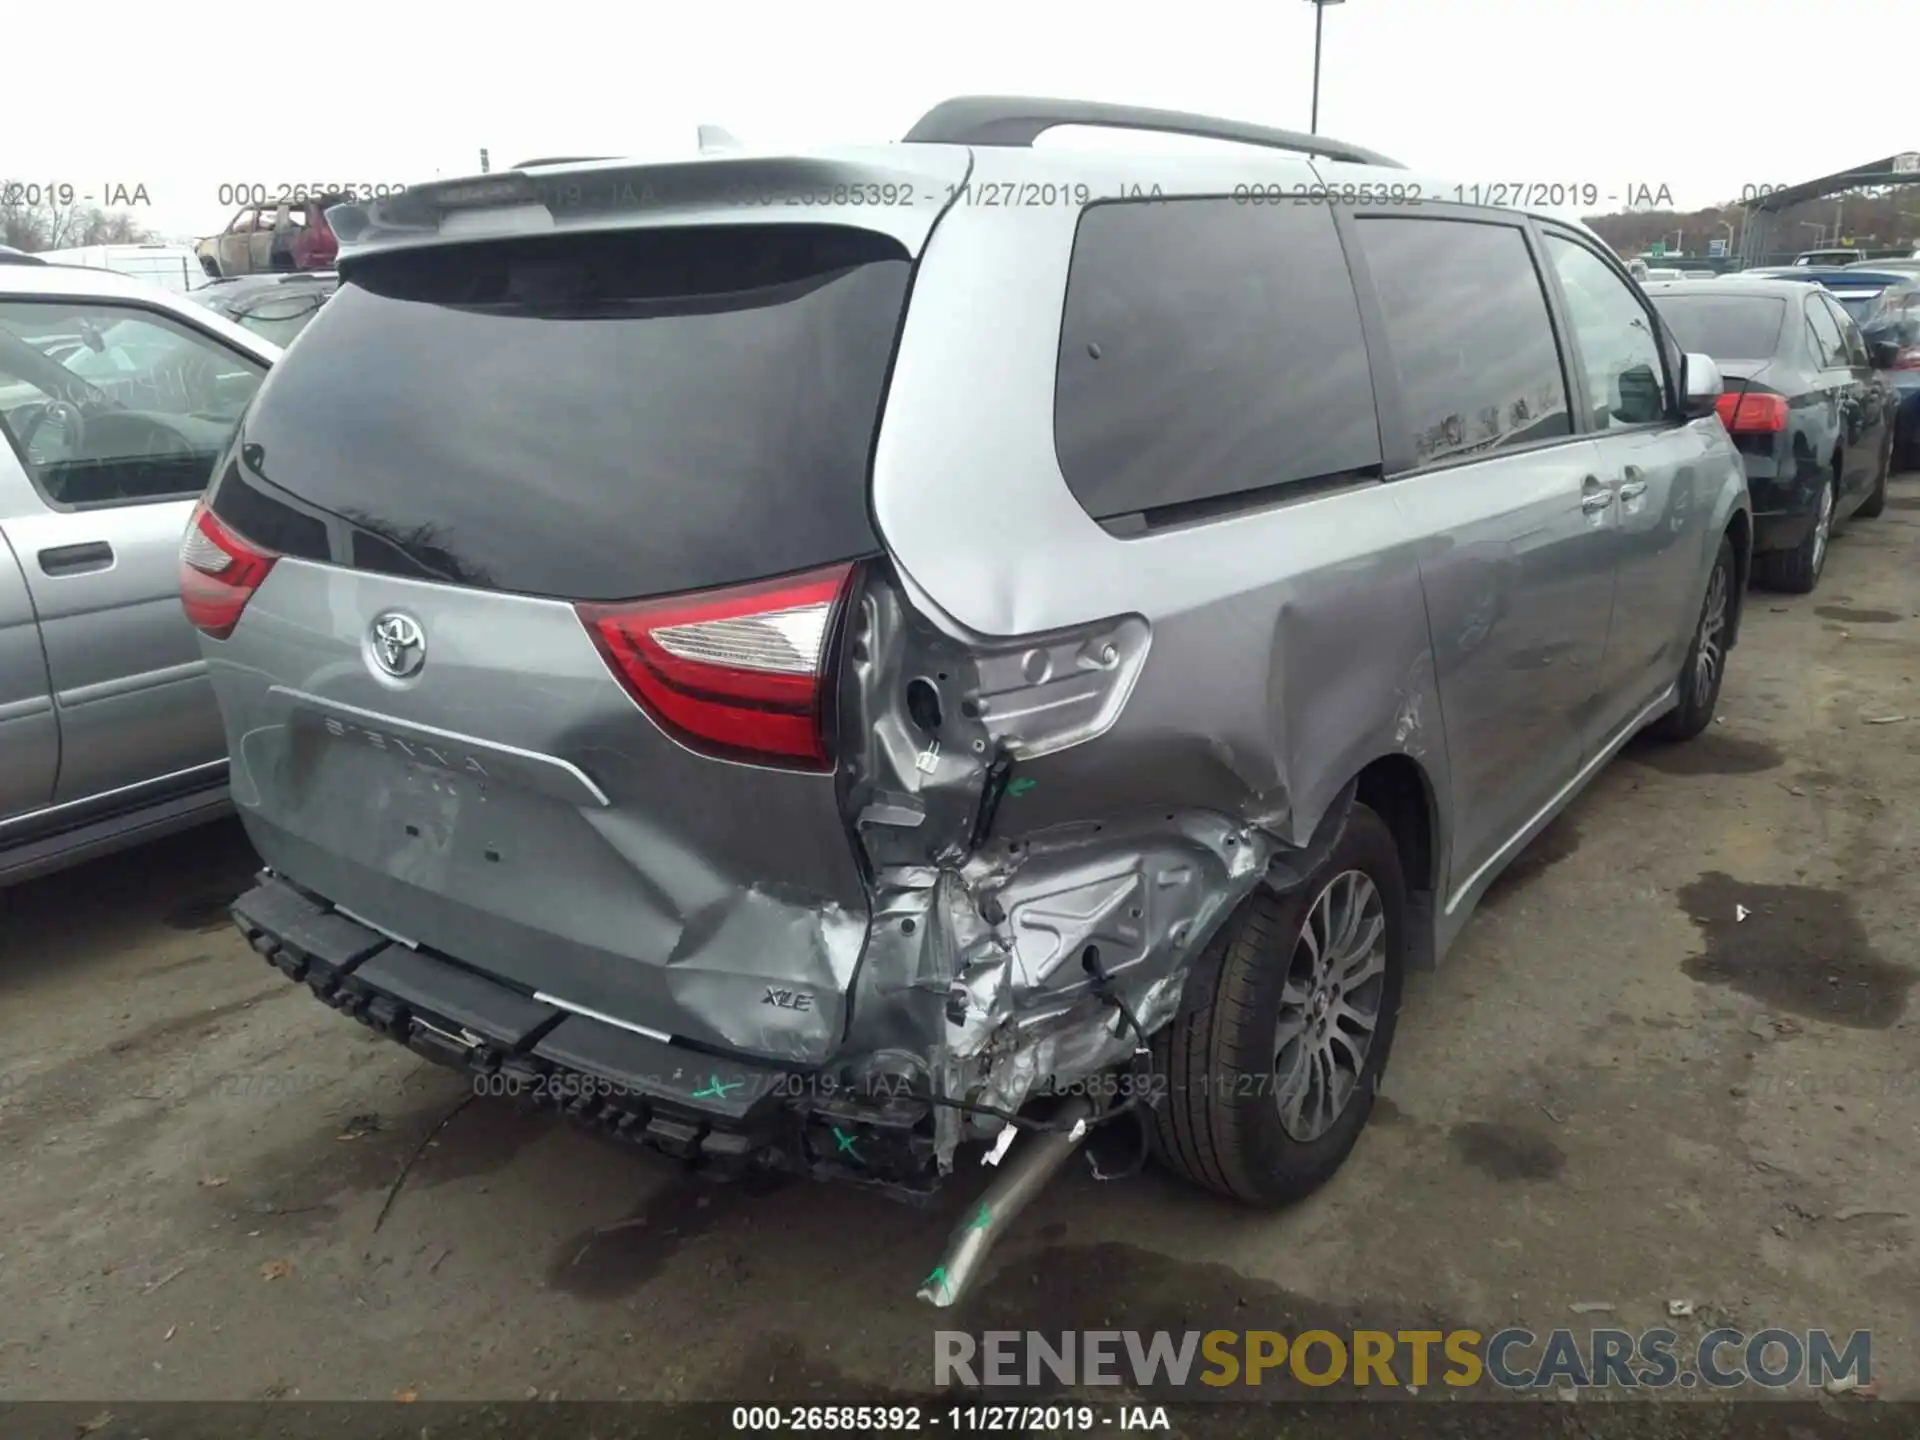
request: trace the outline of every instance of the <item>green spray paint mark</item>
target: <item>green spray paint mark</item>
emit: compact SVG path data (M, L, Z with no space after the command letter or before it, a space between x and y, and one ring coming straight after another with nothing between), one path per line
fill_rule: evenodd
M925 1290L938 1284L939 1292L944 1293L949 1289L945 1267L936 1267L922 1283L920 1289Z
M837 1153L844 1153L850 1155L857 1161L863 1161L855 1148L854 1137L835 1126L831 1129L837 1143Z
M982 1202L977 1212L969 1226L970 1229L979 1230L988 1229L991 1223L991 1215L990 1208L986 1202Z
M1006 787L1005 793L1009 796L1020 796L1033 788L1038 784L1034 779L1024 777L1011 780Z
M690 1098L710 1098L725 1099L728 1090L741 1087L745 1081L721 1082L715 1075L710 1075L708 1085L691 1093Z

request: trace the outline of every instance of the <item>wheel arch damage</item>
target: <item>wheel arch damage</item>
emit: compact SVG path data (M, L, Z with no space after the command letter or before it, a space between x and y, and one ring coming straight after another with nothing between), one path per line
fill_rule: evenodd
M1046 634L999 638L970 634L887 562L875 562L853 591L841 638L839 792L872 895L872 927L850 991L848 1024L830 1087L837 1095L934 1097L931 1106L903 1098L895 1113L932 1178L951 1169L962 1142L991 1137L1030 1100L1081 1093L1089 1080L1137 1061L1139 1034L1155 1031L1197 998L1207 968L1194 964L1219 926L1259 885L1282 891L1302 884L1338 842L1356 802L1387 804L1389 826L1404 826L1409 890L1431 894L1440 862L1433 762L1445 756L1423 612L1370 662L1343 656L1339 673L1309 685L1288 657L1327 663L1327 611L1275 606L1275 672L1242 677L1239 695L1209 701L1210 712L1242 702L1261 730L1258 748L1207 739L1161 713L1168 696L1137 697L1158 642L1184 639L1176 619L1163 637L1140 615L1121 616ZM1344 743L1293 753L1289 738L1334 736ZM817 1113L834 1120L836 1106L814 1101ZM818 1169L845 1176L838 1157Z

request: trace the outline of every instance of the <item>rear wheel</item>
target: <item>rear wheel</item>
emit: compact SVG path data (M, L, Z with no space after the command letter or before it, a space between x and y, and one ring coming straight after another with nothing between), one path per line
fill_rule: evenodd
M1760 580L1769 587L1793 593L1806 594L1814 590L1823 571L1836 507L1836 484L1830 479L1820 490L1813 526L1798 547L1789 551L1771 552L1758 557L1757 569Z
M1704 731L1713 718L1724 677L1737 574L1732 542L1722 537L1697 626L1679 681L1679 704L1649 728L1656 737L1674 741L1690 740Z
M1155 1064L1169 1090L1156 1112L1155 1147L1163 1163L1192 1181L1248 1203L1270 1205L1293 1201L1315 1191L1342 1165L1367 1120L1395 1032L1406 949L1405 888L1397 846L1384 820L1362 804L1355 806L1339 843L1305 883L1285 896L1257 890L1226 923L1197 963L1215 968L1211 1003L1179 1016L1154 1037Z
M1869 495L1854 512L1860 517L1869 519L1877 517L1883 512L1886 503L1888 482L1891 472L1895 437L1893 424L1889 421L1881 448L1875 484Z

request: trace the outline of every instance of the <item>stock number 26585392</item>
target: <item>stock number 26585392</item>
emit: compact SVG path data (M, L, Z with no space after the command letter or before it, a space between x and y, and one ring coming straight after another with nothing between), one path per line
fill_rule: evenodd
M273 205L326 199L331 200L364 201L403 193L407 187L399 183L308 183L270 184L259 182L238 182L219 185L216 202L222 205Z

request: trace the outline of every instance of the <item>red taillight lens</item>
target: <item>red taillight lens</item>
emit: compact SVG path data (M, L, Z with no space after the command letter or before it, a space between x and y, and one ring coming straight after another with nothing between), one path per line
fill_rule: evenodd
M1743 391L1722 394L1716 403L1717 412L1727 430L1733 434L1776 432L1786 429L1788 408L1786 399L1781 395Z
M575 607L614 673L654 720L688 747L707 754L809 770L830 770L832 757L824 726L827 651L833 627L854 570L849 563L719 591L634 602L579 604Z
M1920 370L1920 346L1908 346L1901 349L1896 356L1890 368L1905 370Z
M244 540L214 517L203 498L194 510L180 549L180 585L183 607L191 623L212 638L226 639L236 626L246 604L273 567L277 556Z

